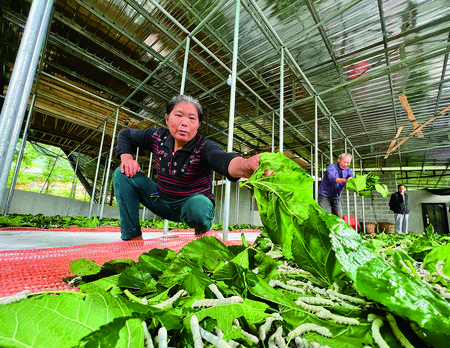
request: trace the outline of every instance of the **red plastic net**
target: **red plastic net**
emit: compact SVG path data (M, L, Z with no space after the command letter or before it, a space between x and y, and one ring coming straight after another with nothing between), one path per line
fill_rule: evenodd
M122 241L110 243L78 245L78 246L38 249L0 251L0 297L9 296L27 289L32 293L46 291L70 290L77 291L77 287L69 287L62 279L74 275L70 272L69 263L80 258L85 258L93 261L100 265L114 259L132 259L137 262L139 255L155 248L167 248L177 252L186 244L195 239L205 236L213 236L222 240L220 233L213 230L200 236L185 232L172 231L166 236L140 241ZM227 245L241 244L240 240L222 241Z

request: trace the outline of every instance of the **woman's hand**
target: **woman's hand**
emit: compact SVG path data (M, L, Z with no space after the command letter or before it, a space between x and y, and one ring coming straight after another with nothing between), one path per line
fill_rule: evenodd
M230 176L235 177L250 178L254 172L259 166L259 160L261 153L245 159L241 157L237 157L232 160L229 165L228 170ZM270 170L265 170L264 176L273 174L274 172Z
M138 172L141 170L139 163L135 160L134 160L132 155L130 154L123 154L119 157L121 158L121 163L120 168L121 172L125 174L128 177L132 177Z

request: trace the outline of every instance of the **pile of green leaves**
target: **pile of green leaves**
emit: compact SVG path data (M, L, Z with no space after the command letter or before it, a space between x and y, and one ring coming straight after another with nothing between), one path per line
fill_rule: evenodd
M302 337L334 348L375 346L367 316L371 312L381 316L392 312L401 324L413 322L420 327L421 338L407 324L404 335L418 347L430 344L435 348L446 347L450 336L450 304L412 274L407 264L415 261L401 248L411 248L415 244L418 252L421 237L408 238L383 235L369 237L365 240L341 219L322 210L312 198L312 179L294 162L279 154L263 154L260 159L260 169L244 184L254 190L265 230L251 246L242 238L242 245L227 246L214 237L204 237L187 244L177 253L167 249L153 249L139 257L138 263L131 260L113 260L100 266L91 260L81 259L71 263L71 272L78 277L80 292L68 292L35 294L19 302L0 306L0 346L13 347L31 346L36 347L144 347L144 333L141 323L145 321L153 338L161 327L167 328L170 347L194 347L189 321L196 314L202 328L212 333L216 326L222 331L226 340L233 340L245 347L268 347L268 339L258 344L252 343L242 334L241 328L257 337L259 328L266 318L274 313L280 314L283 320L273 325L266 337L270 337L280 324L285 334L304 322L327 327L333 335L330 339L312 331ZM358 320L361 324L353 326L337 321L319 318L294 302L303 294L270 285L275 280L285 283L289 280L301 280L313 289L311 296L322 296L337 285L343 294L363 301L349 309L342 304L328 308L333 314ZM243 302L207 308L191 308L194 301L206 298L216 298L208 286L214 283L225 297L242 296ZM435 253L427 252L424 261L431 268L439 261L448 261L447 240L431 234L422 236L424 243L431 239L440 250ZM153 306L166 300L181 288L189 293L165 309ZM382 331L383 338L390 347L401 347L389 326L385 325ZM276 174L268 176L262 175L266 169L274 170ZM233 319L239 319L242 328L233 327ZM140 304L143 297L148 301L148 305ZM450 276L450 270L444 267L444 273ZM434 279L444 286L443 279Z
M354 192L361 196L369 196L374 191L378 192L385 198L389 193L386 184L378 184L379 178L373 172L366 174L356 174L355 177L348 181L346 185L347 190Z
M264 226L270 237L276 243L282 245L283 255L328 284L338 283L342 286L344 281L351 280L358 292L370 299L380 303L395 314L419 325L425 334L427 341L435 347L445 347L450 339L450 304L419 280L408 276L392 263L388 262L365 246L360 235L341 219L322 210L312 198L312 179L296 164L280 154L263 154L260 158L260 166L246 185L254 189ZM275 171L275 175L263 177L264 171L269 169Z

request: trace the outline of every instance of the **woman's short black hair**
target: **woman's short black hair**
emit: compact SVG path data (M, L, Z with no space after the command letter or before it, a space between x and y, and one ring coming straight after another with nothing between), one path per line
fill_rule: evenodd
M201 105L198 100L188 95L175 95L170 101L167 105L166 110L166 114L169 115L172 111L174 107L178 104L182 102L185 102L190 103L196 107L199 121L201 124L203 116L202 109Z

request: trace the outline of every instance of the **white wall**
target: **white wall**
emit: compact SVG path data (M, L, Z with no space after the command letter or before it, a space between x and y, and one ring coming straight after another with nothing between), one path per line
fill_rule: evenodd
M27 191L15 190L9 213L12 214L33 214L31 215L42 214L45 216L53 216L57 215L64 216L83 216L87 217L89 214L90 203L67 198ZM103 217L110 218L119 218L119 211L118 207L104 206ZM93 215L97 217L100 213L100 208L97 206L97 212L94 208L98 205L94 205L93 209ZM4 201L1 205L1 211L3 211ZM5 197L7 196L8 188L5 192Z

